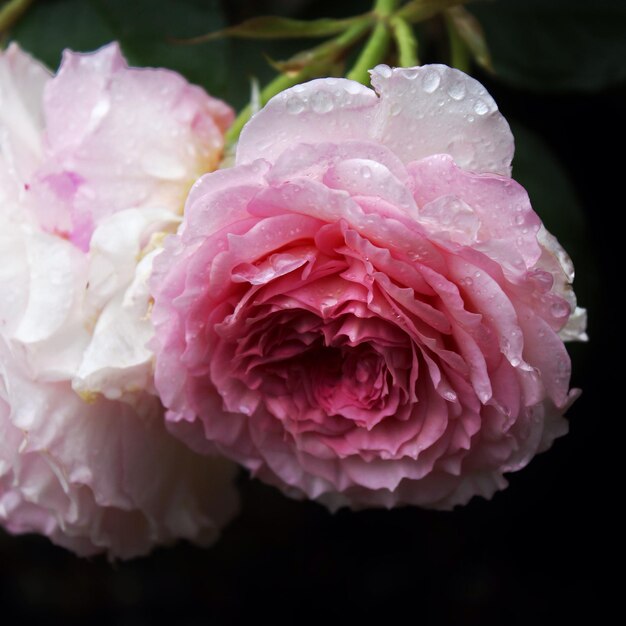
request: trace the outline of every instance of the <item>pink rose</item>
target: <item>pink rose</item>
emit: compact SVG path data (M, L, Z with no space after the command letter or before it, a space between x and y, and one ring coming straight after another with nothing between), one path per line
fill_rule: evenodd
M65 236L86 251L94 227L104 218L125 208L165 207L180 212L189 189L198 176L217 168L224 144L224 132L233 120L232 109L169 69L129 68L115 42L91 54L78 54L66 50L57 75L52 79L39 64L24 62L15 44L9 47L3 63L13 71L4 80L22 99L5 103L4 108L12 111L4 157L22 184L20 191L23 200L45 229Z
M170 71L128 69L115 44L87 56L67 53L55 78L14 44L0 54L0 398L0 525L14 533L38 532L82 555L105 553L111 558L127 558L146 553L154 546L184 538L204 544L214 541L238 507L233 481L237 466L225 459L196 455L166 431L162 404L153 392L152 353L145 346L154 333L149 319L150 297L147 284L161 231L176 231L183 197L194 176L216 165L224 139L214 114L230 120L231 110Z
M448 509L478 494L488 498L507 485L502 474L520 469L568 430L563 414L577 394L569 390L570 362L561 336L584 339L584 311L575 307L570 260L534 213L525 190L509 176L514 144L509 127L483 86L462 72L439 65L402 69L379 66L371 72L374 91L346 79L322 79L299 85L276 96L251 120L242 133L235 168L206 175L191 189L180 234L168 240L153 277L157 388L166 407L169 427L196 450L218 448L291 496L316 498L331 507L417 505Z

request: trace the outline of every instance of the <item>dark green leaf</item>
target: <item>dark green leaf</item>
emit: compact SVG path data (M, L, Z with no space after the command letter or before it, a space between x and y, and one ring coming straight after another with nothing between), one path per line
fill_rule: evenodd
M263 53L275 58L289 57L295 52L293 43L282 41L266 41L261 48L259 43L242 40L236 41L221 40L195 45L177 45L171 42L175 38L189 38L208 31L223 28L224 21L218 0L132 0L45 0L35 2L9 34L26 49L53 69L58 66L62 50L67 48L79 51L91 51L113 40L119 40L131 65L167 67L184 74L189 80L206 88L211 94L224 99L237 108L249 102L251 77L258 77L262 84L274 75L264 58Z
M503 79L517 86L552 92L567 90L595 90L626 80L626 2L621 0L500 0L498 1L472 4L470 8L482 24L492 55L496 73Z
M162 66L177 70L194 82L202 85L213 92L220 90L228 77L222 60L227 47L217 42L209 48L191 48L173 45L167 38L189 36L210 28L221 27L223 23L217 1L202 2L198 0L160 0L157 11L152 0L136 0L129 2L122 0L49 0L45 2L36 2L15 28L12 35L23 47L53 68L57 67L63 48L81 51L90 51L113 40L119 40L130 63L135 65Z
M360 16L344 19L330 19L324 18L313 20L300 20L275 16L260 16L245 21L237 25L196 37L187 41L187 43L197 43L227 37L258 39L294 38L313 37L323 37L341 33L351 26L366 18L366 16Z

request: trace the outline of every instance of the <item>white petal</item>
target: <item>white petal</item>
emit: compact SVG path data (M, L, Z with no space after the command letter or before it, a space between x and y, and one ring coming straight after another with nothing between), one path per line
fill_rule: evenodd
M11 44L8 49L0 54L0 168L6 167L18 181L25 181L38 165L42 151L43 115L42 110L42 94L45 86L51 76L47 69L23 51L15 44Z
M25 238L27 260L29 269L28 304L13 338L26 344L39 342L52 336L70 318L72 311L77 305L78 291L85 285L81 281L81 273L84 277L85 262L84 256L70 243L58 237L38 232L34 232Z
M587 324L587 310L577 306L574 310L565 326L559 333L559 335L563 341L588 341L588 336L586 332Z
M384 144L406 163L435 154L451 154L459 166L476 172L490 172L509 175L514 146L510 128L491 97L479 82L460 71L441 65L428 65L423 67L393 69L380 65L372 71L372 83L377 93L351 80L330 78L314 80L291 88L272 98L264 108L252 118L242 131L237 150L237 164L247 163L262 155L267 161L275 161L285 149L299 143L370 141Z
M155 250L139 263L134 281L126 291L119 294L109 302L98 319L92 338L85 351L82 362L73 381L73 387L80 393L90 395L97 392L111 399L117 399L134 394L140 391L149 391L153 388L152 351L147 348L147 344L153 335L153 328L149 317L150 295L148 285L153 259L161 250Z
M371 131L373 138L386 145L406 162L441 153L450 154L459 166L467 170L510 175L514 148L513 137L508 124L498 110L496 103L480 83L461 71L442 65L428 65L412 68L392 68L382 65L371 71L372 84L380 96L377 124Z

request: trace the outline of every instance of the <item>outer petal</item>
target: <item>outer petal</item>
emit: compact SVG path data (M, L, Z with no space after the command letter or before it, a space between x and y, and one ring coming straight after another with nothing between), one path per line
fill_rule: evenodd
M377 93L347 79L317 79L289 89L276 96L243 128L237 150L237 164L249 162L261 155L269 161L275 161L284 150L298 143L362 141L375 141L388 147L406 163L436 154L447 153L452 155L460 167L475 171L509 175L514 146L510 128L491 97L480 83L460 71L441 65L429 65L421 67L392 69L381 65L372 70L372 83Z
M221 527L235 512L237 500L232 484L236 466L222 459L198 456L166 433L158 400L146 398L142 415L127 405L103 400L90 405L80 400L67 383L49 384L29 380L19 364L19 356L0 340L0 522L13 533L39 532L82 555L104 552L111 558L128 558L147 553L156 543L166 543L183 538L205 544L214 541Z
M42 143L41 136L43 127L42 96L44 88L51 76L43 66L21 50L16 44L11 44L6 51L0 53L0 181L4 181L1 175L3 170L11 175L14 181L20 183L27 179L38 165L42 152ZM0 201L4 198L7 190L4 183L0 189Z
M210 97L201 89L187 83L180 75L164 69L128 68L116 43L91 54L84 55L66 51L58 74L47 86L44 99L47 134L46 165L37 175L36 192L49 203L60 202L69 215L57 211L52 223L42 213L41 217L48 229L69 228L72 238L83 247L88 243L91 232L103 217L119 210L135 207L164 207L181 211L186 193L195 179L216 167L223 147L223 132L234 115L227 105Z
M369 140L367 128L374 123L378 102L375 92L357 82L346 79L324 78L297 85L276 95L246 124L241 133L237 148L236 165L253 161L261 156L272 163L287 149L299 143L312 143L327 142L340 143L353 140Z
M374 138L386 145L407 162L440 153L450 154L461 168L478 172L492 172L509 176L514 150L514 141L508 124L493 99L479 82L462 72L444 65L428 65L420 67L391 69L384 65L378 65L371 73L373 86L380 95L380 103L377 115L378 127L370 130Z
M81 314L83 291L86 283L87 263L83 255L70 243L57 237L34 230L30 224L16 224L1 219L0 227L6 239L2 248L3 266L0 272L0 289L4 301L0 308L0 333L24 346L32 372L50 379L58 379L66 376L76 368L88 338Z
M150 310L150 295L147 284L151 271L154 257L161 250L155 250L147 256L138 264L134 281L126 291L118 295L109 302L99 317L92 337L84 352L82 360L73 381L74 389L87 397L94 393L100 393L111 399L118 399L128 393L135 395L140 391L153 391L152 352L146 347L153 335L153 329L149 314Z

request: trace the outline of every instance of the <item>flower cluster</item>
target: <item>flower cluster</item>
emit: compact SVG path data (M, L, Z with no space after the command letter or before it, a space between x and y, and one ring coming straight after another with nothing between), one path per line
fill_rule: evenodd
M180 538L209 544L236 511L235 461L291 496L316 499L330 508L411 505L449 509L477 495L488 497L506 485L504 474L521 468L568 429L564 413L578 393L569 387L570 363L563 340L585 339L585 312L575 305L572 262L533 210L525 190L510 177L514 137L483 85L463 73L442 65L392 69L382 64L371 71L373 90L348 79L317 79L278 94L244 126L233 167L219 169L226 131L234 116L230 108L169 70L129 68L115 43L89 55L67 52L55 76L14 45L0 55L0 495L0 524L13 533L38 532L84 556L104 552L111 558L128 558Z
M159 233L177 230L186 192L197 176L216 166L223 143L223 132L233 116L230 109L170 71L129 69L115 44L89 55L67 53L55 77L14 45L0 56L0 128L2 139L0 161L0 469L0 521L11 533L38 532L84 556L104 551L111 557L127 558L148 552L153 545L184 537L202 543L211 542L236 510L237 497L232 484L234 466L221 457L199 457L166 433L161 402L153 391L152 355L145 345L153 333L149 318L150 296L147 285Z

